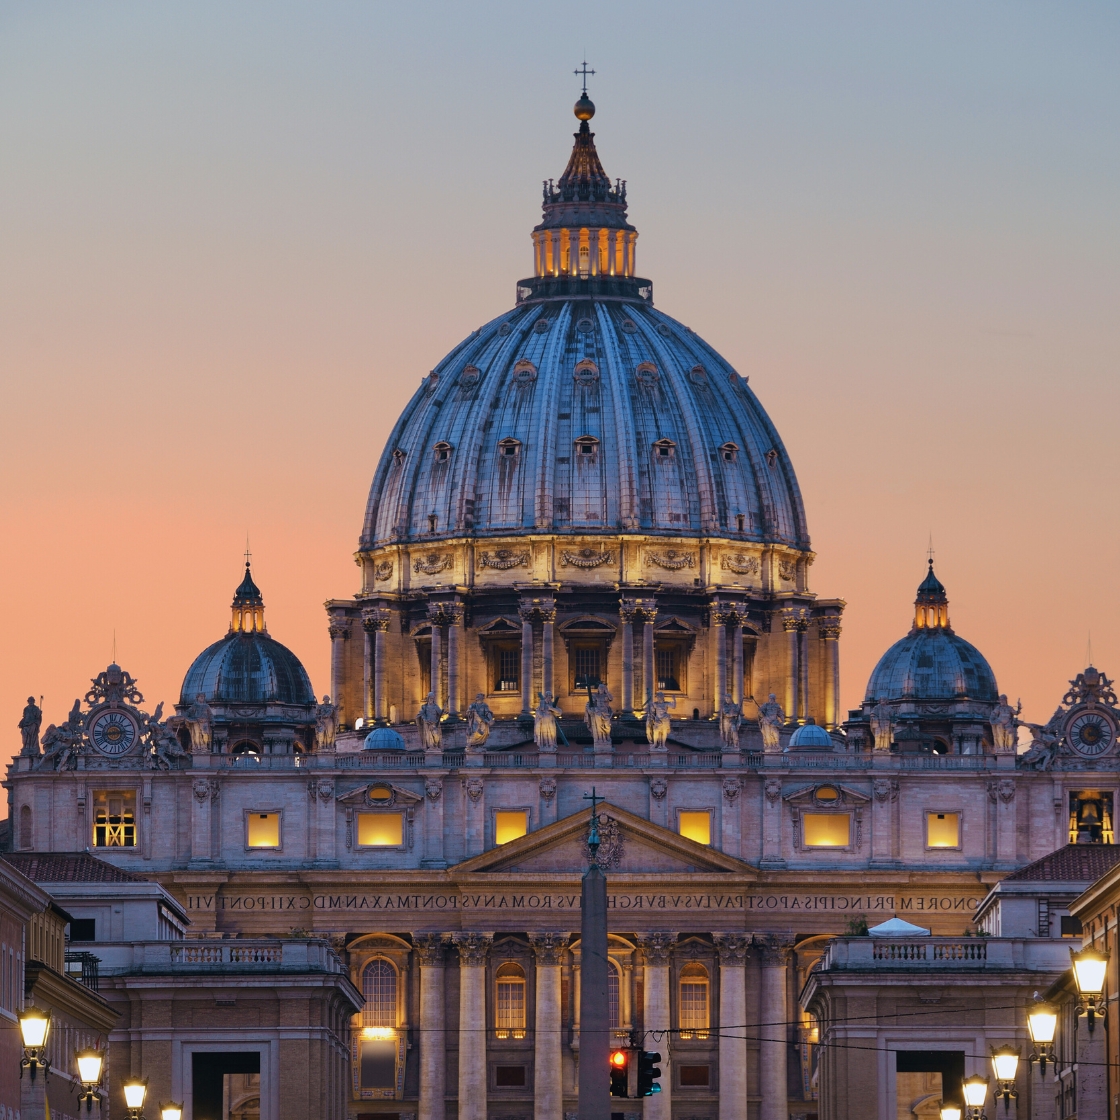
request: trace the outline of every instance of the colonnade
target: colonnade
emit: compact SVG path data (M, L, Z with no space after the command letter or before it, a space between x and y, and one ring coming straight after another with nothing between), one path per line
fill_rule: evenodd
M719 933L712 935L719 955L719 1021L710 1027L718 1034L718 1066L719 1120L748 1120L748 1040L758 1038L760 1120L787 1120L788 974L791 945L781 938ZM488 1020L487 965L493 933L416 934L414 941L420 969L419 1014L419 1098L417 1120L446 1120L447 1076L445 971L448 951L453 947L459 958L458 1078L457 1097L459 1120L487 1120L487 1060ZM564 1120L563 1058L566 1039L563 1020L561 973L571 934L565 931L542 931L529 934L535 962L535 1009L533 1019L533 1082L534 1120ZM643 1101L643 1120L671 1120L674 1077L671 965L677 934L653 932L634 935L643 957L645 1047L662 1053L661 1092ZM748 1021L748 954L754 951L760 964L760 1022Z

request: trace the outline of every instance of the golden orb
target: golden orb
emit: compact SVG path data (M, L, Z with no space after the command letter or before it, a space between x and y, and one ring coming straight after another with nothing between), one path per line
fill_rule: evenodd
M589 120L595 115L595 108L594 104L584 91L574 107L574 114L582 123Z

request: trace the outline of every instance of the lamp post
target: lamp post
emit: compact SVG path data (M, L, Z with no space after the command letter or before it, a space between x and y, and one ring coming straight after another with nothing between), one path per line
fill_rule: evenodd
M146 1078L129 1078L123 1082L122 1087L128 1112L128 1120L144 1120L143 1113L143 1107L146 1095L148 1082Z
M1020 1049L1006 1044L997 1048L991 1048L991 1059L995 1078L997 1082L996 1097L1003 1096L1005 1104L1005 1111L1009 1111L1011 1098L1018 1098L1015 1083L1020 1056Z
M1096 1015L1104 1013L1106 1004L1103 992L1109 958L1109 954L1090 947L1077 952L1071 950L1071 961L1079 996L1079 1014L1087 1014L1089 1032L1093 1033Z
M987 1120L984 1110L988 1087L988 1079L976 1074L971 1077L965 1079L962 1086L967 1114L967 1120Z
M82 1101L85 1101L87 1113L92 1111L93 1102L98 1098L98 1090L100 1083L104 1058L103 1051L91 1048L77 1051L75 1056L78 1069L79 1079L83 1088L83 1092L79 1097L79 1110Z
M1039 1061L1041 1076L1045 1077L1046 1061L1053 1061L1053 1046L1056 1030L1058 1011L1055 1005L1038 999L1027 1013L1028 1029L1033 1047L1029 1062Z
M43 1068L44 1078L50 1075L50 1061L43 1056L49 1034L51 1022L51 1014L32 1006L18 1016L24 1054L20 1064L21 1070L21 1079L25 1068L29 1070L31 1082L35 1081L38 1069Z

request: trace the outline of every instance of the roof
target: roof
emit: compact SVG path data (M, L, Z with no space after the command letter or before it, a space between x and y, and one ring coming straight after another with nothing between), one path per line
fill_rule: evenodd
M1007 876L1002 882L1031 882L1036 881L1093 883L1104 875L1120 862L1120 845L1070 844L1038 860Z
M95 858L87 852L63 853L6 852L0 856L28 878L37 883L76 882L148 882L144 877L124 871L105 861Z

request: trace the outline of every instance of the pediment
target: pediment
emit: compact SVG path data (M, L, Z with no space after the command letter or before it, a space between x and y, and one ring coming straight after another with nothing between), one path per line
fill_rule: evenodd
M608 875L718 873L755 878L758 874L750 864L688 839L604 801L599 810L603 843L600 849L600 861ZM454 872L558 874L582 874L589 864L586 840L592 811L588 808L534 832L458 864Z

